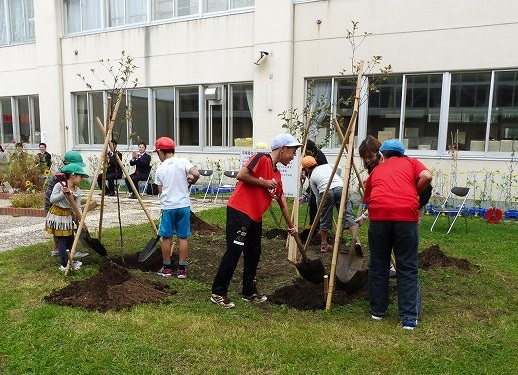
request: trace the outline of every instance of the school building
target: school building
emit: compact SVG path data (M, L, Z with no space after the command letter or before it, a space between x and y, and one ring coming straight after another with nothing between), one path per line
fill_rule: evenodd
M281 114L294 109L304 123L303 108L317 112L311 133L332 161L341 141L332 127L334 114L347 126L353 109L349 99L355 87L354 64L365 60L356 139L361 141L369 134L380 138L395 137L406 143L408 155L417 157L436 172L436 185L467 184L492 179L497 201L506 188L514 189L513 179L515 154L518 144L518 50L514 48L518 27L518 2L510 0L492 2L473 0L419 2L407 0L73 0L0 0L0 144L23 141L26 148L36 150L40 141L47 142L49 152L59 155L72 148L87 155L99 153L104 139L95 117L105 122L107 97L115 85L109 67L118 68L122 51L132 58L136 67L130 79L139 83L125 92L114 134L121 152L135 149L140 140L152 145L157 137L170 136L178 143L177 152L199 164L238 158L241 148L269 141L275 135L285 131ZM390 64L392 72L387 76L380 74L380 68ZM369 66L375 56L381 56L380 64ZM457 151L456 161L452 161L452 144ZM327 106L333 116L317 110ZM518 190L506 195L518 196Z

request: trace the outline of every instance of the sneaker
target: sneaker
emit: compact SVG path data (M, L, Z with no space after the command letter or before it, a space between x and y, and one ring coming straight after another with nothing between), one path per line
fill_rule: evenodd
M77 259L86 257L90 254L89 253L76 251L74 255L74 259Z
M267 296L259 294L260 293L255 293L249 296L243 296L242 299L249 302L257 303L257 304L265 302L267 300Z
M214 303L219 305L220 307L228 309L236 307L235 306L235 304L227 297L229 296L222 296L215 294L211 294L211 296L210 300Z
M59 256L59 251L57 250L51 250L50 255L53 256Z
M177 278L180 279L186 279L187 271L186 269L180 270L182 269L178 269L177 272Z
M329 244L324 243L322 244L321 245L321 253L327 253L328 251L332 251L333 249L333 247Z
M82 264L82 262L78 261L73 261L72 267L75 270L79 270ZM59 269L61 271L65 271L66 269L66 267L60 266Z
M402 320L402 325L404 330L413 330L416 328L417 324L417 320L413 319L406 319L406 318Z
M170 278L172 276L172 272L170 268L167 268L163 267L156 273L159 275L166 278Z
M373 315L371 315L371 319L377 321L381 321L383 318L383 316Z

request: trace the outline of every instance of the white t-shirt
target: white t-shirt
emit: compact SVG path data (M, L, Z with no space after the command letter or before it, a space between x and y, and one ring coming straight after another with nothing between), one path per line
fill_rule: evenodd
M173 209L186 207L190 207L190 196L189 185L187 181L187 174L193 165L188 159L177 157L171 157L163 161L157 169L155 179L155 183L162 186L162 192L160 197L161 209Z
M327 185L332 172L333 168L330 164L325 164L315 167L311 173L310 180L310 185L311 189L316 196L324 192ZM335 173L331 184L330 189L337 187L343 187L343 180Z

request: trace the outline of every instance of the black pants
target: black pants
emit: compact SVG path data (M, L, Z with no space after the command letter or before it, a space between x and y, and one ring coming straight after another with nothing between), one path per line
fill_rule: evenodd
M112 173L107 173L106 178L107 184L108 182L108 189L107 187L106 193L114 193L115 191L115 180L118 179L122 178L122 172L110 172ZM97 181L99 188L102 189L102 174L99 174Z
M256 282L255 282L257 267L260 259L261 249L262 223L251 220L249 216L239 211L227 206L226 236L227 248L222 258L212 286L212 293L219 295L227 295L229 285L236 268L242 252L244 259L243 279L242 294L248 296L257 293Z
M132 181L135 186L137 191L139 190L138 186L138 182L141 181L147 181L149 175L141 174L138 175L134 173L130 175L130 177ZM127 178L125 178L126 186L127 186L129 191L131 191L131 188Z

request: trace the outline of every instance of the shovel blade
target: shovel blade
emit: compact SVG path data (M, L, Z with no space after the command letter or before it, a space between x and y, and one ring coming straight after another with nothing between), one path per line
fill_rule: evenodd
M160 236L158 236L155 238L150 239L143 249L139 254L138 259L139 262L145 262L156 250L157 252L158 245L160 238Z
M363 257L357 255L353 252L349 254L339 253L338 255L336 271L336 276L342 283L346 283L350 281L354 277L357 272L362 270L363 264Z
M322 283L325 275L325 270L323 265L320 259L315 259L311 260L309 259L306 261L302 260L301 262L295 264L296 267L300 275L306 280L312 283L318 284Z
M89 231L83 231L80 236L80 238L85 245L92 250L100 255L104 257L107 256L107 251L103 244L101 243L99 239L91 237Z

